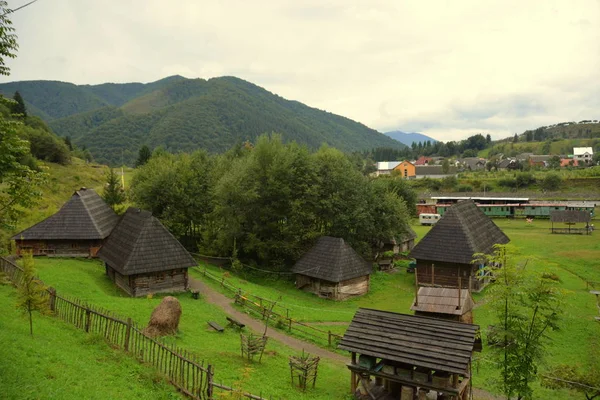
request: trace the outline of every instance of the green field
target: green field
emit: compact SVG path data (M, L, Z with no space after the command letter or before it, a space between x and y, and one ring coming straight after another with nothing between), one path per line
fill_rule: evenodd
M568 293L560 331L552 333L553 342L547 353L547 364L541 367L542 372L551 366L559 364L573 364L588 368L598 364L598 355L594 344L600 332L600 325L594 321L597 311L593 296L588 293L586 281L600 281L600 242L597 231L591 236L567 235L551 235L548 229L550 221L536 220L531 225L522 220L495 220L528 261L528 268L553 271L560 277L562 286ZM230 331L220 334L208 328L206 322L210 320L225 322L225 314L218 308L201 300L194 300L187 294L177 295L182 304L183 310L179 334L166 339L195 353L216 366L216 381L239 387L256 394L292 399L311 399L344 398L348 390L349 375L344 365L324 360L320 364L317 388L304 394L290 387L289 378L288 356L298 352L272 341L268 345L268 351L261 364L245 362L239 355L239 334ZM344 330L343 322L349 322L358 307L369 307L408 313L414 292L414 275L401 270L395 273L375 273L372 277L371 291L368 295L345 302L333 302L296 290L291 279L282 276L268 278L251 275L240 277L208 265L207 270L224 278L227 283L250 293L278 302L280 314L286 307L292 318L314 324L320 329L341 334ZM88 260L56 259L38 258L36 262L40 277L48 284L55 287L59 294L72 296L132 318L142 324L146 323L152 310L160 301L160 297L132 299L123 295L107 278L100 262ZM482 354L476 354L474 386L494 392L493 380L498 376L497 369L486 350ZM475 310L475 322L485 328L494 321L484 301L484 293L475 295L476 300L483 304ZM568 391L551 391L535 386L536 399L569 399L575 395ZM202 278L201 267L190 274L221 291L219 283ZM428 231L428 227L414 226L420 238ZM87 335L79 331L82 339Z

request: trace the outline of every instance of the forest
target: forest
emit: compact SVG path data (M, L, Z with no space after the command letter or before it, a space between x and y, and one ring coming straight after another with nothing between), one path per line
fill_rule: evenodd
M191 239L201 254L231 257L272 270L284 270L290 267L315 239L323 235L342 237L364 256L371 257L371 247L378 241L388 240L404 233L417 196L402 179L371 179L363 175L352 161L342 151L323 145L316 153L297 143L284 143L280 135L260 136L255 145L247 143L235 146L222 155L211 155L202 149L190 154L171 154L161 149L155 150L150 159L135 171L129 194L137 206L149 210L167 226L169 230L188 244Z

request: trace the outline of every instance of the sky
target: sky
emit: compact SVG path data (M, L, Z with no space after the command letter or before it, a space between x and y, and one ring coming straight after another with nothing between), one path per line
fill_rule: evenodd
M40 0L10 16L18 36L19 50L16 59L7 61L12 73L0 82L27 80L59 80L83 85L109 82L149 82L177 74L190 78L209 78L230 75L245 79L285 98L348 117L380 131L420 132L442 141L459 140L480 132L498 139L557 122L600 118L600 0L475 0L429 1L414 0L221 0ZM30 0L8 1L9 8L17 8Z

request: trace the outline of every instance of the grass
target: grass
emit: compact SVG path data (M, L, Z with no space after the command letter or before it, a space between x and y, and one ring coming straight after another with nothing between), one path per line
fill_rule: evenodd
M110 348L102 337L87 335L53 317L34 315L34 337L29 336L28 319L15 309L16 291L11 286L0 285L0 344L0 389L1 397L7 399L117 399L182 399L175 389L158 376L150 366L143 365L124 353Z
M225 326L225 314L217 307L200 300L193 300L189 293L175 295L181 302L183 311L177 336L165 338L168 343L173 342L189 350L215 366L215 380L229 386L238 387L255 394L262 393L275 399L321 399L338 398L349 390L349 375L344 365L323 360L319 367L319 376L316 388L302 393L290 387L290 382L288 361L290 355L298 355L298 352L274 341L268 343L266 352L261 363L244 361L240 355L240 338L238 333L228 329L222 334L216 332L207 325L207 321L213 320ZM146 324L153 309L160 303L162 296L154 296L150 298L130 298L117 289L104 274L104 269L99 261L51 258L37 258L36 265L40 278L56 289L58 294L73 296L95 305L106 308L123 316L127 316L142 324Z

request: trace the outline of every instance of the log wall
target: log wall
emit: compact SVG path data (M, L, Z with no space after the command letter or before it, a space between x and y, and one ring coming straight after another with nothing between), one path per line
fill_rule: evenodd
M336 300L343 300L348 298L365 294L369 291L370 276L368 275L344 281L337 283L318 279L298 274L296 277L296 287L309 292L317 294L319 297L328 298Z
M102 244L102 240L16 240L17 255L20 256L23 251L33 251L33 256L52 256L75 257L95 257L98 250Z

